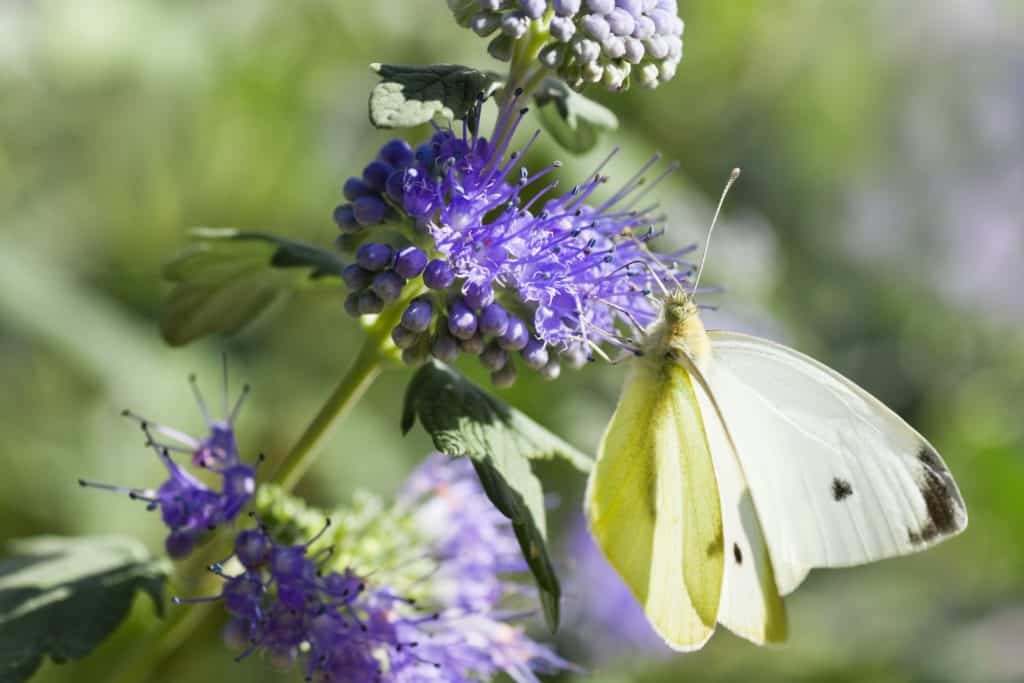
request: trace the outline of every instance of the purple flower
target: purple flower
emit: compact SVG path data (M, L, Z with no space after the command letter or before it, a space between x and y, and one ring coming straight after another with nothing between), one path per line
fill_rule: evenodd
M162 520L169 530L165 545L168 554L177 559L185 556L215 528L235 519L255 493L255 468L241 462L234 433L233 424L249 391L247 384L232 409L228 410L226 368L225 364L224 403L227 418L213 421L193 375L190 383L209 431L203 439L197 439L173 428L146 420L127 410L123 414L139 423L146 437L146 445L152 449L168 470L168 478L156 488L132 488L79 480L80 485L128 494L131 499L146 501L148 510L160 510ZM169 455L174 451L190 454L192 466L218 473L221 480L220 490L214 490L179 466ZM157 436L171 439L168 443L157 441Z
M430 354L449 362L453 346L443 338L453 336L464 353L480 354L495 384L506 385L514 381L515 363L501 361L488 342L521 356L527 366L547 377L558 376L557 365L565 359L575 366L596 354L606 355L601 346L637 350L633 338L653 322L657 313L650 294L667 286L684 287L692 265L679 260L688 250L660 256L649 249L650 241L662 233L655 205L644 205L644 197L674 165L648 183L645 176L659 160L657 156L606 199L596 200L597 190L608 182L600 165L585 181L563 192L552 176L561 164L555 163L531 174L521 162L536 135L522 149L510 151L510 141L524 114L517 93L500 111L494 135L489 139L472 132L477 126L463 125L461 133L440 129L416 152L414 163L403 171L402 202L394 205L396 215L405 216L408 246L379 242L368 233L356 252L357 266L348 266L345 277L356 298L346 308L358 314L377 312L401 294L401 287L432 291L408 303L406 331L417 331L416 337L397 332L409 357L419 362ZM388 275L389 290L382 290L378 279L402 265L392 260L396 253L417 255L413 267L402 266L404 277ZM374 293L374 307L363 306L363 296ZM383 271L372 280L367 277L374 270Z
M397 683L484 681L504 672L520 683L538 683L535 673L573 668L549 649L531 640L520 626L510 623L509 601L530 594L523 586L507 576L526 569L508 521L493 508L481 489L468 460L454 460L435 454L414 472L389 510L376 509L371 525L392 524L384 537L371 540L371 547L392 546L409 558L391 567L356 565L372 561L358 550L367 530L354 537L343 527L330 547L329 521L312 539L298 545L277 542L264 524L238 533L233 556L209 568L224 580L220 593L212 597L174 600L178 603L220 602L231 617L224 638L240 650L239 660L260 650L282 665L298 662L306 679L327 683L377 681ZM332 565L335 557L344 557L345 567Z

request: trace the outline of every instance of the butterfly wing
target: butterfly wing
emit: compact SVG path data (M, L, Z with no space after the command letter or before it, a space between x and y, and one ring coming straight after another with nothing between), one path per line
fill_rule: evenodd
M811 567L843 567L919 551L965 529L967 512L954 480L934 448L891 410L845 377L805 355L766 340L723 331L710 331L711 359L702 369L732 438L769 546L779 589L784 595L797 587Z
M692 650L701 647L713 632L718 612L724 568L722 522L717 483L699 408L689 372L669 360L660 364L646 359L635 362L613 417L605 433L587 486L586 511L592 536L630 588L657 632L675 650Z
M777 586L771 557L752 496L731 441L723 426L715 403L701 385L696 385L696 390L717 478L721 503L724 545L724 575L718 621L734 632L757 644L784 642L789 631L785 605Z

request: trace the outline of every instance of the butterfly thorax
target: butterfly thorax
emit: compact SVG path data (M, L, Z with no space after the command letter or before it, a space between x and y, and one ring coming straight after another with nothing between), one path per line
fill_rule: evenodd
M648 337L645 350L646 355L656 360L672 357L678 358L679 354L683 354L700 368L710 356L710 341L700 318L697 307L691 296L683 292L676 292L666 297L663 306L661 319L651 331Z

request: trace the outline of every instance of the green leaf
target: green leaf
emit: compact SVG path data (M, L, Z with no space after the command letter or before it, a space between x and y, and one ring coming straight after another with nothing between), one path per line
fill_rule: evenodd
M393 128L410 127L426 123L438 118L449 120L464 118L475 107L480 95L488 95L498 83L496 75L459 65L436 65L421 67L398 66L375 63L370 66L383 80L372 90L369 101L369 114L372 124L379 128Z
M544 81L535 96L539 117L544 128L561 146L572 153L581 154L587 152L597 144L601 131L618 129L618 120L614 113L602 105L574 91L559 79L549 78Z
M28 680L48 655L56 663L85 657L113 632L127 615L137 591L143 591L153 599L159 614L163 614L163 586L171 567L167 560L152 558L141 544L132 539L116 537L92 537L76 538L42 536L11 543L0 563L0 680L11 683Z
M555 630L558 624L560 586L546 547L546 527L542 486L531 470L530 460L562 457L581 471L589 471L592 460L518 411L492 396L442 364L431 361L416 372L407 389L401 425L404 434L411 430L417 416L439 450L451 456L469 455L487 495L495 506L511 521L522 551L538 585L546 619L551 629Z
M201 240L189 247L164 267L164 276L175 284L161 317L161 331L168 344L179 346L213 333L235 333L281 298L312 280L329 276L339 276L344 264L333 252L270 234L229 229L199 229L194 232Z

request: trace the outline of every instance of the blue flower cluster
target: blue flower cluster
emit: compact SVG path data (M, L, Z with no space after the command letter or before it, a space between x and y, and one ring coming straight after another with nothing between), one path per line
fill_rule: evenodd
M589 83L601 83L610 90L624 90L634 79L643 86L652 88L672 78L682 57L684 23L678 16L678 0L448 0L458 22L484 37L495 35L490 45L492 56L506 59L513 54L512 43L521 39L544 39L538 58L543 67L553 70L573 87L578 89Z
M209 430L207 437L197 439L175 429L149 421L126 410L123 414L139 422L146 437L146 445L152 448L168 470L168 478L156 488L131 488L79 480L81 486L126 493L133 499L145 501L149 510L159 509L164 523L171 530L165 541L166 550L172 558L179 559L188 555L198 543L217 527L235 519L252 497L256 489L255 468L241 461L233 428L234 421L249 390L246 386L234 407L223 420L212 420L194 378L190 377L190 382ZM172 451L188 453L195 467L214 472L220 477L220 490L211 488L184 469L170 457ZM176 443L158 442L154 435L170 438ZM227 388L225 383L225 406L227 402Z
M536 683L534 672L571 668L569 664L533 641L502 616L501 605L524 589L501 575L525 569L509 523L489 504L467 460L450 462L446 456L434 455L415 471L391 510L376 510L374 525L389 517L395 523L386 542L402 546L411 558L398 567L375 567L363 574L348 566L331 570L332 557L353 558L361 555L343 531L334 546L327 545L327 523L313 539L300 545L277 544L264 525L239 533L232 557L210 568L225 580L220 595L176 602L222 602L231 619L224 632L228 642L243 650L238 659L261 650L281 665L301 659L306 679L329 683L377 681L412 683L431 681L458 683L489 679L504 671L517 681Z
M518 108L519 91L501 108L491 140L474 132L478 126L463 124L461 134L442 128L415 151L400 141L389 141L361 176L345 183L346 203L334 210L342 248L354 251L355 262L344 270L344 281L351 291L344 305L353 316L380 313L388 304L422 291L408 302L392 338L408 364L420 363L430 355L449 363L462 353L478 356L497 386L510 385L516 378L514 355L547 378L558 377L561 359L580 366L606 343L633 350L632 337L652 322L656 312L649 295L657 282L681 283L691 272L692 265L678 261L688 250L661 256L648 249L648 241L661 234L654 207L640 204L657 180L649 184L644 176L658 160L657 156L608 198L597 202L593 196L609 179L598 170L566 192L557 192L559 182L551 179L558 161L532 174L522 165L523 155L537 134L519 151L509 151L510 141L526 110Z

